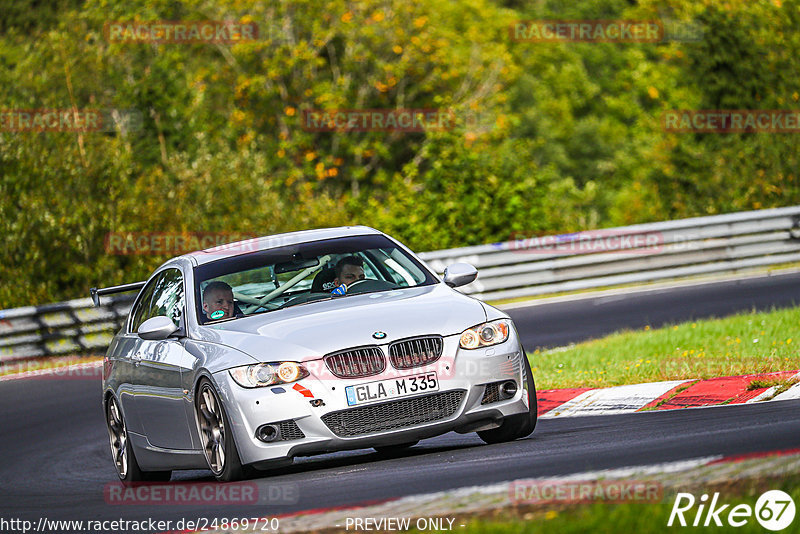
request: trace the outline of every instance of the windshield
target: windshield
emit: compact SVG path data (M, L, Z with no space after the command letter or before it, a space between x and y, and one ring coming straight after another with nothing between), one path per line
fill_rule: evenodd
M237 318L302 305L359 294L400 289L437 283L437 279L416 260L383 235L369 235L303 243L224 259L200 266L195 269L197 311L200 324Z

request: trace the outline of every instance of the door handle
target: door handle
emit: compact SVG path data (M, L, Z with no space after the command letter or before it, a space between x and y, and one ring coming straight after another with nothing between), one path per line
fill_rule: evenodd
M142 355L140 352L136 352L131 358L134 363L135 366L138 366L142 360Z

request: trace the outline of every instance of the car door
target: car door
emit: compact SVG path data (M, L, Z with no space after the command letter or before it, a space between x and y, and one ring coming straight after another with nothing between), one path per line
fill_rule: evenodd
M161 277L161 273L151 279L140 292L131 309L125 333L119 339L117 347L111 358L115 370L114 375L117 382L116 392L126 418L128 429L132 432L143 434L144 430L135 405L136 392L140 389L139 384L140 380L138 367L144 341L137 334L138 326L149 317L154 290Z
M138 383L136 389L135 407L149 442L155 446L168 449L192 449L191 435L184 405L188 397L184 392L181 381L181 374L192 360L184 350L184 341L177 337L171 337L164 340L142 340L136 362ZM163 271L154 288L148 317L167 316L180 326L182 317L185 312L185 296L184 277L178 268L168 268Z

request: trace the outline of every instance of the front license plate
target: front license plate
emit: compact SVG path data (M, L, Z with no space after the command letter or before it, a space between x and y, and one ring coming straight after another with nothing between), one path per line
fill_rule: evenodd
M438 381L435 371L420 375L389 379L346 387L346 398L349 406L379 401L427 392L438 391Z

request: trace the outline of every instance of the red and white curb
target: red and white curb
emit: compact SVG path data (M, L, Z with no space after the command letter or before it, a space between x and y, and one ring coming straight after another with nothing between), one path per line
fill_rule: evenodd
M759 402L765 400L786 400L800 398L800 383L775 396L776 387L750 389L754 381L800 380L800 372L794 370L771 373L724 377L705 380L691 379L600 388L578 388L551 390L544 390L537 392L539 418L571 417L627 413L645 410L661 410Z
M800 398L800 384L796 384L784 392L774 397L772 400L787 400L796 399ZM767 391L774 391L774 387ZM800 377L799 373L796 378Z
M544 413L542 418L616 414L636 411L665 396L687 382L685 379L678 381L671 381L620 386L600 389L592 389L585 391Z

